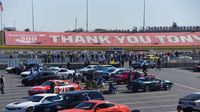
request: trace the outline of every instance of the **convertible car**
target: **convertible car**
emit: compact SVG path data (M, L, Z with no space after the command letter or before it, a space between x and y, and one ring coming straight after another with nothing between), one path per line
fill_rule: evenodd
M54 92L57 94L64 92L76 90L80 90L81 88L79 84L73 83L68 80L49 80L43 83L39 86L35 86L31 88L28 92L29 96L36 94L43 93L48 93L50 91L50 87L51 83L54 83L55 87Z
M141 90L145 92L148 92L154 90L170 90L172 85L174 84L171 81L167 80L161 80L153 76L147 76L145 77L141 77L137 79L127 83L127 89L132 91L133 92L139 91Z
M44 103L46 103L55 98L57 94L49 94L45 93L47 94L40 94L34 95L30 97L25 101L20 101L11 103L7 105L6 104L5 111L6 112L32 112L34 108L34 106Z
M112 103L107 101L95 100L88 100L90 101L86 101L81 103L74 108L73 109L63 110L57 111L60 112L130 112L130 108L129 107L125 105Z

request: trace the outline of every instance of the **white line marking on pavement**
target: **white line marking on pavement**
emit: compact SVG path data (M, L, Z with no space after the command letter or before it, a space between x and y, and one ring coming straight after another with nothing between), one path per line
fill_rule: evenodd
M200 76L200 74L197 73L199 72L191 72L186 70L176 69L178 68L173 68L171 69L179 72L184 73L186 73L194 76L197 75L195 76Z
M161 96L155 96L143 97L137 98L139 97L129 98L128 99L141 99L154 98L158 98L165 97L178 96L176 95L165 95ZM127 99L123 99L119 98L121 99L112 99L112 101L120 101L127 100Z
M157 92L154 91L152 92L144 92L132 93L128 93L129 97L130 96L134 95L132 96L139 95L144 95L155 94L159 94L168 93L170 91L155 91ZM113 95L114 96L108 96L111 97L116 97L127 96L127 94L118 94L117 96Z
M177 106L177 104L174 104L170 105L166 105L154 106L149 106L139 107L136 109L146 109L155 108L159 108L170 107Z
M179 101L176 99L171 99L167 100L163 100L149 101L140 102L128 103L122 103L126 105L131 104L141 104L150 103L163 102L175 101Z
M174 83L175 85L183 87L189 89L197 91L200 91L200 89L198 89L188 86L176 83Z

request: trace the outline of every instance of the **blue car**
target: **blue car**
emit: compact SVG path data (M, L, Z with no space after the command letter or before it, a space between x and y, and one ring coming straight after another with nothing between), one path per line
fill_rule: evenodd
M150 60L140 60L136 61L136 62L132 64L132 67L135 69L142 68L142 65L145 63L146 64L148 68L155 68L156 67L156 63Z

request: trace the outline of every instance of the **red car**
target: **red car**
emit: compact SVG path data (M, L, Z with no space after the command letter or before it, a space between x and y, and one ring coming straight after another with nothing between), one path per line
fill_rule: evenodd
M86 101L81 103L74 108L72 109L57 111L60 112L131 112L130 108L129 107L125 105L112 103L108 101L92 100L88 100L90 101Z
M122 82L125 83L128 81L129 74L132 74L130 75L134 77L132 77L133 80L137 78L142 76L142 78L145 74L141 71L133 71L127 70L119 74L113 74L112 76L115 82L117 82L117 84L121 84Z
M131 79L134 80L140 77L144 77L145 75L145 73L139 70L127 70L119 74L113 74L112 76L115 82L117 82L117 84L121 84L122 82L125 83L128 81L129 73L131 75ZM149 76L153 76L154 75L148 74Z
M49 80L43 83L39 86L35 86L31 88L28 92L29 96L36 94L43 93L47 93L49 92L51 83L54 83L55 87L54 92L57 94L64 92L76 90L80 90L81 88L81 86L79 84L73 83L68 80Z

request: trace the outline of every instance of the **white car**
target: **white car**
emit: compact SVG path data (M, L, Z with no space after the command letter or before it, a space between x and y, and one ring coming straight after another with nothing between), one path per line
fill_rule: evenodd
M63 77L61 78L70 79L75 72L75 70L71 70L64 68L59 68L57 72L57 75Z
M34 108L34 106L47 102L48 102L54 98L57 94L52 94L46 93L44 94L37 94L30 97L25 101L14 102L7 105L6 104L5 111L6 112L32 112Z
M85 67L81 69L80 68L78 72L82 73L86 73L87 71L92 70L97 66L99 65L89 65Z
M190 62L194 59L192 57L188 56L181 56L177 58L177 62L181 63L182 61L182 63L189 62Z
M199 112L200 110L200 92L196 92L191 94L190 94L179 99L178 104L178 106L180 106L183 112L193 112L191 111L195 110Z

